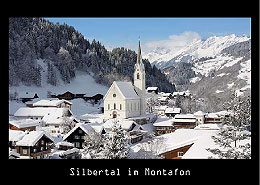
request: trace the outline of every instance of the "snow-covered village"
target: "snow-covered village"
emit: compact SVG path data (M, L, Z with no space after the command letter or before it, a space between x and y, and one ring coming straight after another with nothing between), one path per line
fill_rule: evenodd
M135 51L121 47L109 51L98 41L94 39L90 42L87 36L80 33L71 26L64 24L55 23L50 20L41 18L9 18L9 141L8 145L9 159L251 159L251 37L244 35L239 36L232 34L225 36L213 36L203 40L195 33L185 32L181 35L175 35L162 42L158 42L158 47L148 52L142 50L150 45L144 43L145 35L135 39L134 44ZM193 39L181 46L183 37ZM169 46L170 43L178 43L175 48ZM162 43L168 43L165 47Z

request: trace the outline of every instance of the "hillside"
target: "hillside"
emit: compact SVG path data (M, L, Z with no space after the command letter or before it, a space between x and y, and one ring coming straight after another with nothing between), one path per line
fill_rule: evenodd
M115 48L110 52L98 41L94 39L91 43L80 33L71 26L67 25L54 24L41 18L9 18L9 86L16 86L22 85L42 87L46 83L56 87L62 84L71 84L77 75L76 71L84 72L87 75L92 75L96 82L105 86L109 87L114 80L133 80L133 71L137 56L136 52L125 48ZM143 60L146 68L146 86L159 86L160 90L167 92L171 92L175 91L175 87L171 84L163 73L155 67L152 67L148 60ZM48 78L41 77L43 70L42 65L48 68L43 72ZM38 63L39 59L43 60L41 64Z

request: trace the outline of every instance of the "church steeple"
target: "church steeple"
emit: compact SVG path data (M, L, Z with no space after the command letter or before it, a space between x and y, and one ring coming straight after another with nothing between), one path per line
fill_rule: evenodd
M139 39L137 55L137 61L135 65L134 78L134 86L137 93L141 100L140 101L140 115L145 114L145 69L144 65L142 61L141 51L140 38Z
M137 63L139 63L140 65L141 59L141 52L140 41L140 37L139 39L138 51L137 56Z

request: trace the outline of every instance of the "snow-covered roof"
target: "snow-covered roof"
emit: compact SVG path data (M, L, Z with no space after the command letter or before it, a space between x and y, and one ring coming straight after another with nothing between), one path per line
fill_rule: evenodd
M219 118L219 116L217 114L213 113L209 113L204 117L211 118Z
M102 131L104 127L102 127L104 126L96 122L95 123L91 123L87 124L90 125L94 130L96 132L100 134Z
M15 141L16 142L22 139L26 134L26 132L17 130L10 130L9 128L9 141Z
M158 126L173 126L173 120L171 119L169 120L163 121L154 123L153 126L157 127Z
M120 125L123 130L129 130L133 124L136 125L137 125L135 121L131 120L125 120L117 119L118 122L116 123ZM106 121L103 125L105 129L109 129L113 127L115 119L114 121L114 119L110 119Z
M62 141L57 143L56 144L57 147L62 146L69 146L73 147L74 145L74 144L66 141Z
M218 130L224 126L220 124L201 124L197 126L193 129L198 130Z
M70 136L76 129L80 128L86 133L91 132L89 131L94 131L94 129L89 125L91 124L77 123L79 124L75 124L77 125L72 129L65 135L64 134L63 140L66 140L68 136Z
M200 116L205 115L205 113L201 111L198 111L193 114L196 116Z
M192 114L177 114L177 116L176 114L174 118L177 119L196 119L196 117Z
M139 97L134 89L134 87L131 82L115 81L114 80L114 84L118 87L122 94L126 99L138 99L141 97Z
M165 113L174 113L178 114L181 113L181 108L166 108L165 111Z
M153 91L158 90L158 87L149 87L148 86L147 91L149 90Z
M38 107L32 108L26 107L22 107L18 109L14 114L15 117L28 117L32 116L33 117L35 116L42 117L49 114L56 115L58 117L62 117L63 113L69 109L67 108L46 108Z
M33 126L37 126L40 125L40 121L35 120L31 119L24 119L20 120L11 120L8 122L18 128L24 128Z
M174 123L178 122L179 123L187 123L187 122L191 123L195 123L197 121L194 119L175 119L174 117L173 121Z
M50 135L49 133L42 131L32 131L30 132L24 136L21 140L16 143L17 146L34 146L37 142L38 140L44 136L45 136L50 139L50 140L54 142L54 140Z
M214 156L212 153L206 150L208 148L219 148L216 144L212 138L217 132L216 130L193 130L195 131L199 131L200 135L196 141L190 148L182 157L182 159L206 159L212 156Z
M64 102L69 104L72 105L72 103L68 101L64 100L42 100L38 101L34 103L33 104L34 107L47 107L45 106L50 107L56 107L62 103Z
M63 123L64 121L64 117L59 116L61 115L57 115L50 113L52 114L46 114L42 119L43 122L48 125L49 124L54 124L59 125Z

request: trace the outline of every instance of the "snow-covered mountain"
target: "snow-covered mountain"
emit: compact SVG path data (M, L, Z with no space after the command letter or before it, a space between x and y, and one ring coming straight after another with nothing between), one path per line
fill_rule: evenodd
M143 53L143 58L147 58L151 63L161 69L167 68L168 67L173 66L178 62L189 62L200 59L201 58L210 58L220 54L221 51L226 48L237 43L246 41L250 39L249 37L245 36L237 36L234 34L230 34L232 35L224 36L214 36L210 37L204 41L200 39L194 39L191 43L184 47L182 47L178 49L175 48L173 49L161 47L158 47L151 52L147 53Z

